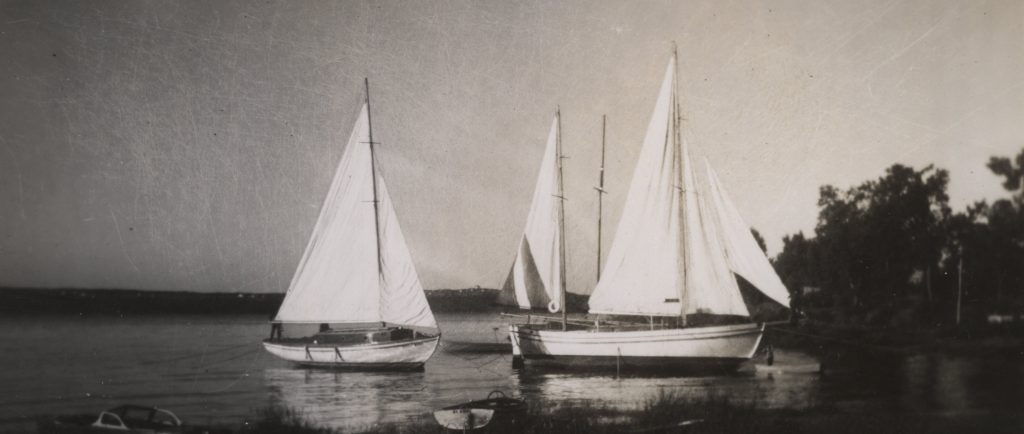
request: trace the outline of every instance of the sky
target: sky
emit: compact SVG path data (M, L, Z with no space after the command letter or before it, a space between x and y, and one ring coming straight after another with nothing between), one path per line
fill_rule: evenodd
M363 77L370 79L379 162L425 288L499 287L508 273L525 221L549 126L556 109L561 108L565 171L568 289L588 294L595 284L597 193L602 114L608 118L604 246L609 246L673 42L678 46L684 133L696 157L709 159L746 221L765 235L771 255L780 251L784 234L814 231L819 186L827 184L846 188L880 176L892 163L949 169L951 203L956 211L977 200L1005 197L998 179L984 165L990 156L1014 156L1024 145L1024 1L844 1L348 1L344 2L4 1L0 4L0 286L153 289L194 291L284 292L294 273L363 98Z

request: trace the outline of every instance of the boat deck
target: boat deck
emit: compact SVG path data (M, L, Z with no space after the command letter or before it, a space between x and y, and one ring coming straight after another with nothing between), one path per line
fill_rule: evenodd
M265 342L287 345L322 345L345 346L406 341L427 338L432 336L410 329L399 327L371 327L367 328L333 329L316 333L310 336L269 339Z

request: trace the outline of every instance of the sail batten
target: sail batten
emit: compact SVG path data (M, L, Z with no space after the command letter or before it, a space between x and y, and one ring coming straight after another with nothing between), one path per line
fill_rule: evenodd
M425 297L383 178L374 170L370 148L369 108L364 105L346 146L308 244L275 320L279 322L314 323L338 323L387 322L395 324L436 328L436 323ZM376 216L375 204L380 215Z
M525 228L511 269L503 286L500 302L504 304L515 305L523 309L562 308L561 289L563 277L562 259L561 255L562 243L560 208L561 194L559 190L558 157L558 117L552 121Z

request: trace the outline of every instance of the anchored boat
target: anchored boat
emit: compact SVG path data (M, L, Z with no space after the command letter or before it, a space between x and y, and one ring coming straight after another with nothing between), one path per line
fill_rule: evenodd
M370 110L368 80L365 101L338 167L309 242L283 302L272 324L271 335L263 344L270 353L301 365L359 369L413 369L422 367L434 352L440 338L440 332L424 294L384 181L376 167Z
M589 300L589 312L597 321L569 322L564 311L561 322L510 324L510 336L515 360L584 366L651 366L661 368L711 368L732 369L753 357L763 336L764 325L751 322L749 313L740 293L737 275L743 278L768 297L788 308L789 294L705 159L704 177L698 177L681 134L680 106L677 95L676 57L673 53L650 121L619 225L602 272ZM533 247L532 256L564 260L564 248L554 243ZM552 276L559 279L547 287L564 286L564 272ZM733 321L723 324L702 321L711 318L729 318ZM530 294L515 287L515 295ZM548 224L550 232L561 226ZM538 248L558 253L537 252Z

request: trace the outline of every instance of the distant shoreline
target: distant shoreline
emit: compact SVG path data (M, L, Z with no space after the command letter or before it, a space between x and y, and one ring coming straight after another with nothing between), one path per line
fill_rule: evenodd
M63 315L106 315L129 316L149 314L231 315L244 314L274 316L284 298L284 293L197 292L153 290L48 288L0 288L0 313L8 315L58 314ZM487 288L427 290L426 296L434 313L466 312L500 312L503 308L496 304L498 290Z

